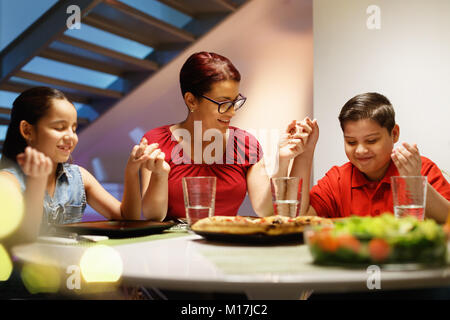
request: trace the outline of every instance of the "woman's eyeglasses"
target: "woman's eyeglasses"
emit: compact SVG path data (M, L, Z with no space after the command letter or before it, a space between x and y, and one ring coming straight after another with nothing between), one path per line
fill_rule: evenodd
M234 111L238 110L242 107L245 102L247 98L245 97L239 93L238 97L233 101L226 101L218 102L210 98L203 95L201 96L204 98L218 105L218 112L222 114L227 112L230 108L234 106Z

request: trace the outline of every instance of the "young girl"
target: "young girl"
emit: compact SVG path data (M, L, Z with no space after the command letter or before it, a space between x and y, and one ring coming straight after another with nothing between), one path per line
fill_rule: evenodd
M156 144L148 146L145 140L133 148L125 168L124 191L122 202L120 202L107 192L93 176L85 169L76 165L67 163L78 141L77 132L77 112L73 104L58 90L45 87L35 87L24 92L14 101L11 113L11 118L3 148L1 176L11 180L24 195L25 211L23 221L10 240L15 243L32 241L41 233L45 232L51 224L60 224L80 222L87 202L95 210L109 219L140 220L140 206L130 195L140 192L138 173L141 165L147 161L158 164L164 161L158 154Z

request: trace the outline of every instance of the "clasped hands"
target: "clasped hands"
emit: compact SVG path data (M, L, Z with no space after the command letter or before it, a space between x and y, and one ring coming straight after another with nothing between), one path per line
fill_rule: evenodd
M167 174L170 170L170 166L165 160L165 153L160 150L158 143L155 143L148 145L148 142L146 138L142 138L139 145L135 145L132 150L126 167L137 169L143 167L147 169L153 173L151 174Z
M279 154L280 158L292 159L305 152L313 153L318 139L319 133L319 128L316 120L311 120L308 116L304 120L300 121L293 120L288 126L285 132L281 137L279 143Z

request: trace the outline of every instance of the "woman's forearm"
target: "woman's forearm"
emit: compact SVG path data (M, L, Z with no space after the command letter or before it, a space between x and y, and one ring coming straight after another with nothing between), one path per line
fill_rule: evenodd
M275 172L270 176L274 178L277 177L287 177L288 175L289 166L290 162L290 159L278 159L278 170L275 171Z
M270 182L270 178L266 170L265 163L263 158L250 169L247 179L249 197L253 208L258 216L268 216L273 215L273 209L271 189ZM287 176L290 160L288 159L279 159L276 171L270 177L278 177Z
M313 160L313 153L305 153L295 157L293 165L290 174L291 177L300 177L302 180L301 205L300 210L300 215L304 215L308 213L310 199L309 198L310 187L312 166Z
M273 214L270 183L269 177L266 171L264 160L261 160L253 166L248 173L247 178L248 193L250 201L254 210L258 216L269 216Z
M143 214L145 219L151 220L162 221L166 217L168 206L168 173L151 173L150 181L142 200L142 208Z

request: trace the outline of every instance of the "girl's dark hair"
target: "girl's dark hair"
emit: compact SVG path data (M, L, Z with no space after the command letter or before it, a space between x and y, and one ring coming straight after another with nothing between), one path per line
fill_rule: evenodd
M34 126L40 119L46 115L51 105L51 101L54 99L63 99L69 101L65 95L59 90L47 87L35 87L25 91L18 96L13 103L11 111L11 117L3 147L2 156L2 161L4 164L7 160L16 162L16 156L20 153L24 152L27 144L20 132L20 122L23 120Z
M378 123L381 127L385 127L390 135L395 125L395 113L393 107L388 99L384 95L374 92L370 92L357 95L348 101L343 107L339 115L339 119L342 130L344 130L344 124L348 121L356 121L364 119L369 119Z
M180 84L183 98L186 92L191 92L194 96L199 97L209 91L213 83L225 80L233 80L238 82L242 79L239 72L229 59L218 54L209 52L199 52L191 55L186 61L182 67L180 73Z

